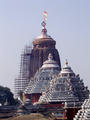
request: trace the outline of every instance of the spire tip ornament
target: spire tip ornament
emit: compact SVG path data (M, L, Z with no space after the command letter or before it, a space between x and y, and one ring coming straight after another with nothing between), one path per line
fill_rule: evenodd
M49 53L48 58L48 60L53 60L53 57L51 53Z
M65 64L68 65L68 61L67 58Z
M43 19L44 19L42 23L41 24L44 28L45 31L46 27L47 15L48 15L46 11L44 11L43 14Z

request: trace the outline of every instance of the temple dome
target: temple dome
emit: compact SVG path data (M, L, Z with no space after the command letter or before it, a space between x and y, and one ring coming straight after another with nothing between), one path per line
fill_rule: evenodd
M47 38L48 39L52 39L50 35L47 34L47 30L45 29L43 29L40 36L39 36L35 39Z
M48 68L59 68L59 66L56 61L53 60L53 57L51 53L49 53L48 58L49 59L45 61L42 66L41 69Z
M47 30L46 29L42 29L41 35L36 38L33 42L33 46L37 48L38 47L51 47L49 46L54 47L55 47L56 41L52 39L52 37L47 34Z

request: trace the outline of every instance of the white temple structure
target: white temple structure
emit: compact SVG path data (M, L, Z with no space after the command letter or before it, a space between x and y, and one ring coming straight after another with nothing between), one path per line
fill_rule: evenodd
M85 99L85 100L82 106L81 107L81 108L75 116L74 120L90 120L90 96L89 94L89 99Z

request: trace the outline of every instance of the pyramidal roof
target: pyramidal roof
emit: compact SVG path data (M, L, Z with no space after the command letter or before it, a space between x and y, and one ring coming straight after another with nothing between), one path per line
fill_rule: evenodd
M81 107L81 108L75 116L74 120L90 120L90 96L89 94L89 99L85 99L85 100L82 106Z
M40 97L39 102L67 102L67 106L77 105L75 106L79 105L77 104L81 105L81 103L85 100L83 99L88 98L88 94L89 92L86 87L85 88L82 80L80 80L80 77L75 75L75 73L71 70L71 66L70 68L67 63L66 63L64 67L63 67L61 71L57 77L51 80L50 85L48 89L45 93L45 94Z
M39 71L37 71L37 73L35 75L33 80L29 82L31 83L28 84L28 86L25 90L24 93L27 94L37 93L41 93L41 94L46 91L47 87L48 87L51 80L52 79L56 77L59 73L59 68L58 70L59 66L53 59L53 57L51 53L48 55L48 60L45 61Z

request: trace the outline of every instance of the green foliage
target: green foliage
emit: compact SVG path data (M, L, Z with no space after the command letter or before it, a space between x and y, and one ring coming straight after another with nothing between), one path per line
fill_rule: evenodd
M14 99L13 94L10 90L10 89L6 87L0 86L0 102L3 106L6 101L8 102L8 105L12 105L15 104L15 100Z

